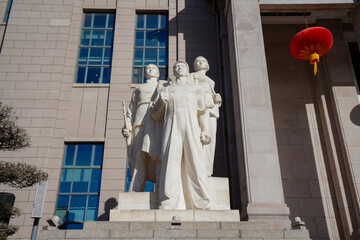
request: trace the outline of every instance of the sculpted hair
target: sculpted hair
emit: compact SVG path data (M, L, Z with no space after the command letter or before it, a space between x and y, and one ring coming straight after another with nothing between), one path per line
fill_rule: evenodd
M155 77L159 78L160 76L159 68L154 64L148 64L145 69L145 74L144 72L145 78L149 78L151 76L147 75L146 70L147 67L152 66L156 67L157 73Z
M199 70L196 65L197 60L201 58L205 59L205 60L207 64L206 72L207 72L211 69L210 68L208 61L205 57L201 56L198 56L194 61L194 70L197 71Z

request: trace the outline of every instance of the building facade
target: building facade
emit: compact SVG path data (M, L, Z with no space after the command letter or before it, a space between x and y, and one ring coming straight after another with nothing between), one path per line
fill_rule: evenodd
M39 226L47 226L46 220L56 214L60 216L66 228L81 228L84 221L108 221L109 210L117 207L118 193L127 190L127 155L126 144L121 132L124 122L122 101L130 102L132 89L144 80L143 67L152 62L160 67L161 79L172 78L172 66L176 60L185 60L193 71L192 64L197 56L205 56L210 64L209 76L216 81L216 91L222 95L223 101L218 127L214 176L229 177L231 208L240 210L241 220L267 221L274 228L288 227L291 220L298 215L305 222L312 239L358 239L360 231L360 133L359 76L360 10L358 1L348 0L211 0L0 0L0 15L4 20L0 25L1 48L0 59L0 97L2 102L14 108L19 118L18 123L25 128L31 137L31 147L15 152L0 152L0 160L23 162L35 165L49 174L44 210ZM290 41L295 34L307 26L324 26L332 32L335 42L328 54L320 58L317 77L313 76L312 67L308 62L293 58L289 50ZM11 238L24 240L30 237L33 221L30 216L36 188L14 189L1 185L1 191L15 194L15 205L23 210L22 216L10 220L12 224L20 225L20 230Z

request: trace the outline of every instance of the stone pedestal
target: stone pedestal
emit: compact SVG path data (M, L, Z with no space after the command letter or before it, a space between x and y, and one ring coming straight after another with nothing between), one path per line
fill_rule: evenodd
M211 198L214 203L216 210L158 210L159 202L158 193L154 192L127 192L119 193L118 208L110 211L110 221L171 221L173 216L179 216L182 221L240 221L239 210L230 210L229 189L228 178L210 177L209 189Z

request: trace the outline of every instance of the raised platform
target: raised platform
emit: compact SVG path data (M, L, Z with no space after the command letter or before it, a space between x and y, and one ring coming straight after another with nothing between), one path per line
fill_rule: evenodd
M240 216L238 210L110 210L110 221L143 221L148 222L167 221L171 221L173 216L177 216L180 217L181 221L193 221L197 222L202 221L202 222L217 221L221 221L225 222L232 221L240 221Z

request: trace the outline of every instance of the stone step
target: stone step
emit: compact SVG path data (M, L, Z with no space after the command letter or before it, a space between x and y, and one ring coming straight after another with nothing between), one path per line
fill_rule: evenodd
M310 240L308 230L273 230L265 229L265 224L260 222L181 222L182 225L172 226L170 222L86 222L83 230L43 230L40 232L39 239L46 240L60 240L65 239L69 240L80 239L112 240L119 239L135 240L146 239L188 239L186 240L197 239L223 240L227 239L260 240L268 240L266 239L277 240L283 239L290 240Z
M150 229L154 230L163 229L169 229L173 226L171 221L155 222L131 221L133 222L96 222L90 221L92 222L85 222L84 226L84 230L110 229L117 230L137 230ZM252 229L256 230L262 229L266 230L266 224L263 222L244 222L237 221L235 222L181 222L181 229L211 229L209 230L226 229L250 230Z

